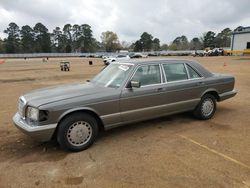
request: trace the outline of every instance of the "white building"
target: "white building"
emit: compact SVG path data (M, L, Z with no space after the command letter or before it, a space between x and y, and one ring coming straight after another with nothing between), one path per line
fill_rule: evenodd
M241 27L239 28L235 31L232 33L231 47L231 50L241 50L250 49L250 27Z

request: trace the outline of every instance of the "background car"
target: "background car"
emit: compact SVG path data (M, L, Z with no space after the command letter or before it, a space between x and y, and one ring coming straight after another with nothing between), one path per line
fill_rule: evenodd
M105 61L103 61L105 65L108 65L112 63L112 62L125 60L129 60L131 58L127 55L119 54L121 55L118 55L114 57L112 57L112 56L105 59L103 60Z

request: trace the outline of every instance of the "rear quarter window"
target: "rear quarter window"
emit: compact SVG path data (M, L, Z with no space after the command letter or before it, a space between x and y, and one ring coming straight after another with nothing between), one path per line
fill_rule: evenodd
M191 66L187 65L187 69L189 73L190 79L199 78L201 77Z

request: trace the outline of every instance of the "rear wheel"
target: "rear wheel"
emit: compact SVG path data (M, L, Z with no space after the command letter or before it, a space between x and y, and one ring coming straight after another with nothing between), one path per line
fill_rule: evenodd
M67 117L60 123L57 134L57 140L61 147L66 150L77 151L85 150L86 149L90 146L92 145L96 138L98 133L98 125L96 119L90 115L85 113L77 113L70 115Z
M206 120L212 118L216 110L216 100L214 96L210 94L205 94L201 99L200 103L198 105L194 111L194 113L195 117L202 120Z

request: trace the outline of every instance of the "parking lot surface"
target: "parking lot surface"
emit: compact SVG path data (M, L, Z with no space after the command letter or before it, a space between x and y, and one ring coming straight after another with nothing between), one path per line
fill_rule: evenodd
M101 133L95 143L87 150L76 153L62 151L55 142L43 143L37 143L21 132L12 124L12 117L16 111L18 97L23 94L34 89L61 84L81 82L91 78L101 70L104 66L101 59L92 59L93 65L87 64L90 59L82 58L51 58L48 62L44 62L40 59L9 59L0 65L0 169L0 187L66 187L70 186L83 187L228 187L250 187L250 57L237 56L233 57L202 57L198 58L186 57L181 58L196 60L212 72L230 74L234 75L236 79L235 87L239 93L233 98L217 104L217 113L212 120L204 121L197 120L189 113L175 115L125 126ZM59 62L63 60L71 61L71 68L69 72L60 72Z

